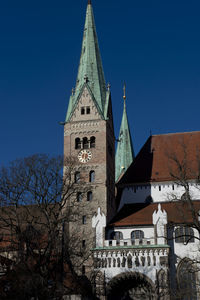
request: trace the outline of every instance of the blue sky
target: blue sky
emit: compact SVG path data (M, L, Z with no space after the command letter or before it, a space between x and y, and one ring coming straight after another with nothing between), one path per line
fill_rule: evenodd
M128 116L135 150L136 154L151 132L155 134L174 132L200 130L199 120L200 104L200 1L177 0L159 1L144 0L138 1L133 0L121 1L107 0L92 1L104 70L106 81L111 83L111 87L115 128L115 134L118 135L123 106L123 82L126 80ZM71 89L75 84L79 61L87 0L66 1L38 0L31 1L17 0L0 1L0 101L1 105L0 114L0 164L7 164L9 161L36 153L48 153L54 155L63 153L63 127L59 125L59 121L64 121Z

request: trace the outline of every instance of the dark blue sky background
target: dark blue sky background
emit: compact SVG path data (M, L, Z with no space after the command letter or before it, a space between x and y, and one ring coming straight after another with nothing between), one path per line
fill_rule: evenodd
M123 104L123 81L126 81L128 114L135 152L137 152L148 137L151 129L153 134L186 131L200 130L199 120L200 110L200 1L176 0L160 1L142 0L138 1L132 0L123 1L109 0L93 1L93 7L106 81L111 83L114 119L117 137L121 119ZM8 0L0 2L0 149L0 164L6 164L13 159L37 153L63 154L63 127L58 125L58 121L64 121L71 89L75 84L79 61L87 0L66 1L38 0Z

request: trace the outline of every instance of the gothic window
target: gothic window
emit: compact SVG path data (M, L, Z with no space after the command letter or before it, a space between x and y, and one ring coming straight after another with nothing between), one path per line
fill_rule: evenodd
M80 172L76 171L78 172L75 172L74 179L75 183L79 183L80 181Z
M89 147L89 142L87 137L84 137L83 140L83 147L84 149L88 149Z
M81 202L82 200L82 194L83 193L79 192L77 194L77 202Z
M190 260L186 258L179 263L177 270L177 275L179 291L180 295L182 300L197 300L197 292L196 279L196 275L194 263Z
M178 243L182 243L186 244L189 243L193 243L194 241L194 232L192 228L189 227L185 227L181 226L175 229L175 242Z
M142 243L142 239L144 238L144 232L140 230L135 230L131 232L131 239L134 243L135 239L139 239Z
M93 171L90 171L89 176L89 182L94 182L95 180L95 171L91 170Z
M81 147L81 142L80 138L76 138L75 141L75 149L80 149Z
M87 194L87 201L92 201L92 199L93 195L91 191L90 190Z
M93 135L90 139L90 148L95 148L95 143L96 139Z
M86 114L90 114L90 107L86 107Z
M85 107L81 107L81 115L85 114Z

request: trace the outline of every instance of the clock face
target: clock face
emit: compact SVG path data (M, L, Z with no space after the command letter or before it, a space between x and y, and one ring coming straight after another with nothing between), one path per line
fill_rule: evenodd
M79 161L83 163L87 163L92 157L92 153L88 150L83 150L79 152L78 157Z

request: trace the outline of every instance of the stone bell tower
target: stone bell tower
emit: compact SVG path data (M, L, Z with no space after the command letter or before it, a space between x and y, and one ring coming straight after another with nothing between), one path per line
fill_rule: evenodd
M114 202L115 192L115 143L111 100L110 85L106 87L97 36L92 6L91 1L88 1L83 37L80 61L78 71L75 90L73 88L69 101L67 113L64 128L64 155L67 157L71 156L76 157L77 162L75 174L73 174L75 182L77 186L77 206L82 207L79 211L80 217L76 225L82 236L83 241L87 242L87 237L94 237L94 231L92 228L92 218L99 208L105 214L107 222L109 221L115 212L115 206ZM88 189L84 192L86 186Z

